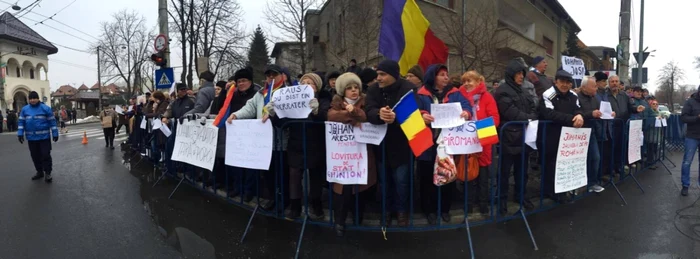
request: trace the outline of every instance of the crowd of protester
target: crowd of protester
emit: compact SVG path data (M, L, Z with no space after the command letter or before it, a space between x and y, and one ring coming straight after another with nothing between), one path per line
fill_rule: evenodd
M288 218L294 219L302 216L303 186L308 187L309 213L313 220L324 218L322 194L325 185L333 192L333 206L337 235L343 235L348 213L355 211L361 225L366 203L376 201L379 171L383 165L386 178L378 184L385 184L389 225L394 218L400 227L408 226L411 191L411 172L415 170L418 177L419 198L422 211L430 224L436 224L438 220L449 222L453 193L458 189L455 183L438 187L433 184L436 145L415 158L414 165L407 138L391 108L408 92L413 91L423 120L429 128L434 119L430 112L431 104L458 102L463 110L461 116L467 120L478 120L492 117L500 133L500 159L495 159L492 145L484 145L482 153L478 157L478 177L469 183L469 211L477 207L480 213L488 214L492 193L499 193L498 212L508 214L509 178L513 175L515 186L513 200L529 210L535 206L527 197L528 167L530 154L543 160L543 194L557 202L566 203L571 202L571 193L554 194L554 176L559 138L562 127L592 128L588 157L588 192L602 192L601 174L623 174L626 156L621 156L621 149L624 145L623 128L628 119L645 119L644 132L652 146L644 161L652 162L661 141L655 138L654 119L658 116L658 102L641 88L624 88L618 77L599 73L584 78L579 85L568 72L560 69L552 79L544 74L548 65L544 58L536 57L529 67L522 58L511 60L505 68L503 78L488 81L476 70L451 74L443 63L431 65L425 71L418 65L412 67L401 77L399 63L386 59L373 68L360 68L353 59L346 72L310 73L298 76L298 82L293 82L287 68L269 65L265 71L264 88L257 84L250 68L240 69L226 81L215 82L215 75L208 71L199 75L202 82L195 97L187 85L180 83L169 97L159 92L146 95L146 99L132 98L124 116L118 119L119 124L128 124L129 142L133 149L162 162L161 152L174 137L166 138L159 133L150 133L138 127L141 120L160 119L165 124L193 115L214 118L230 96L227 122L240 119L259 119L274 126L275 136L284 136L275 143L273 159L268 170L263 171L230 167L224 164L225 148L246 148L225 146L225 127L220 127L214 172L200 174L199 178L212 184L213 188L232 188L227 195L249 202L259 193L267 199L261 209L283 211ZM329 185L326 181L325 134L323 120L358 125L364 122L388 125L383 147L368 145L369 172L367 185ZM313 87L315 94L310 104L312 111L306 120L312 122L303 127L300 123L285 125L290 120L277 117L270 96L277 90L295 84L304 84ZM510 122L525 122L529 120L547 120L547 134L538 136L538 151L523 144L524 131L522 124L513 123L500 127ZM615 120L601 120L600 101L610 102ZM500 161L500 173L495 178L490 175L496 161ZM434 139L439 136L440 129L432 128ZM489 191L497 181L498 192ZM615 157L614 165L610 166L611 157ZM263 184L255 184L259 176ZM289 207L282 208L280 201ZM542 150L549 151L541 157ZM227 91L236 91L228 96Z

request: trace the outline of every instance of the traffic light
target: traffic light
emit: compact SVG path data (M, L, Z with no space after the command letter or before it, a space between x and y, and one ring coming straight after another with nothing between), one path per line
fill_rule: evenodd
M165 53L161 51L161 52L156 53L151 55L151 61L153 61L155 65L162 67L165 67L167 64L167 60L165 57Z

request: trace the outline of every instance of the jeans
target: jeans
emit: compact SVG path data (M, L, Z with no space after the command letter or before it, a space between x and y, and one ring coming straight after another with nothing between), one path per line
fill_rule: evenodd
M599 144L597 140L596 133L592 131L591 137L589 143L589 147L587 157L587 169L588 187L599 183L600 171L600 161Z
M394 168L390 168L386 171L387 183L387 198L390 198L392 206L392 210L398 213L404 213L408 212L410 189L410 181L412 176L409 170L412 164L404 164Z
M685 144L684 142L685 151L682 164L681 175L682 187L690 187L690 168L694 158L697 149L700 144L700 139L689 138L685 138Z

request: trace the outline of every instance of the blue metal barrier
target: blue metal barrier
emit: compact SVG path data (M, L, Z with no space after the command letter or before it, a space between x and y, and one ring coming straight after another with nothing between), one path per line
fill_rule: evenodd
M488 188L489 212L485 215L478 212L470 213L469 183L461 182L463 194L443 198L443 188L457 188L456 184L437 188L437 223L433 225L427 224L427 217L414 211L414 199L427 190L414 190L414 177L425 172L415 172L416 163L410 149L401 154L387 154L387 148L383 143L379 146L367 145L375 150L377 182L375 186L361 193L358 186L352 187L354 194L353 223L344 225L347 230L362 231L381 231L386 239L386 232L423 231L466 228L470 247L473 256L470 227L478 225L517 219L523 219L535 251L538 247L527 220L527 216L554 208L558 203L549 199L551 194L544 191L553 183L544 181L555 170L546 168L554 161L546 161L546 157L557 157L551 153L554 143L547 143L545 136L557 126L550 121L539 121L538 151L531 150L525 143L525 132L528 122L508 122L499 128L501 143L494 146L493 160L487 183ZM169 199L183 182L205 193L225 200L230 203L253 211L241 241L245 239L254 216L260 214L271 217L295 221L302 224L297 251L301 245L305 228L307 224L334 227L334 202L333 184L322 181L321 185L327 189L324 210L324 218L311 219L309 212L309 188L312 183L307 161L307 135L302 136L303 167L302 200L302 217L295 219L286 219L284 211L289 200L289 185L286 158L288 151L274 150L271 171L254 171L255 199L244 201L246 176L245 169L224 166L224 178L217 181L215 172L210 185L205 178L198 179L198 173L206 170L171 160L177 128L176 122L170 121L172 134L163 145L163 160L148 160L162 173L154 186L166 177L179 181ZM642 160L632 164L627 163L627 144L629 140L629 121L615 120L593 120L591 124L605 128L605 137L596 139L602 157L595 166L599 171L597 182L607 187L612 186L626 205L626 200L616 185L628 178L633 179L640 189L644 191L635 175L646 169L652 169L660 162L668 170L664 162L666 149L677 129L674 119L669 119L668 127L656 128L651 121L644 121L644 140ZM392 189L392 182L388 181L387 157L391 156L404 155L410 157L409 180L408 226L402 227L391 224L392 214L388 207L396 191ZM511 175L501 170L511 170L501 166L504 155L501 145L505 142L503 130L507 127L522 127L523 134L519 144L524 151L519 154L519 172L513 172L513 177L520 177L519 196L501 195L501 182L509 179L501 176ZM286 133L290 127L300 126L305 133L307 127L324 123L298 120L286 123L275 130L275 146L285 142ZM502 203L508 204L508 200L499 199L506 196L518 197L516 213L501 215L500 210ZM443 223L441 217L442 199L456 200L451 205L463 206L452 208L450 222ZM531 154L536 155L541 159L534 164L539 164L539 170L531 170L527 165ZM141 144L146 146L154 140L149 125L148 134L142 134ZM592 195L586 187L582 187L583 194L572 192L573 201ZM524 179L536 180L539 172L540 184L528 186L538 191L529 191ZM534 209L525 210L526 201L537 201ZM365 196L374 189L374 199ZM264 209L263 203L275 205ZM491 170L495 170L497 177L492 177ZM324 136L313 136L324 139ZM230 186L234 182L238 186Z

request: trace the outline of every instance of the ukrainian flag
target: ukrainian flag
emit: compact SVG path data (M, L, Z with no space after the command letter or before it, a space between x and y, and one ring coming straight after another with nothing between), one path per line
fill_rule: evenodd
M477 129L477 133L479 140L482 145L488 145L497 144L499 141L494 121L492 117L488 117L488 118L474 122Z
M381 24L378 50L384 57L398 62L401 68L400 75L405 75L410 67L418 64L424 69L433 64L442 64L446 63L448 55L448 49L444 42L435 36L430 28L430 23L423 15L415 0L385 0L384 4Z
M423 120L416 101L415 96L413 91L410 91L402 97L393 109L393 110L396 115L396 120L400 125L408 140L411 148L415 156L419 156L425 151L434 145L432 134L432 131L428 128Z

